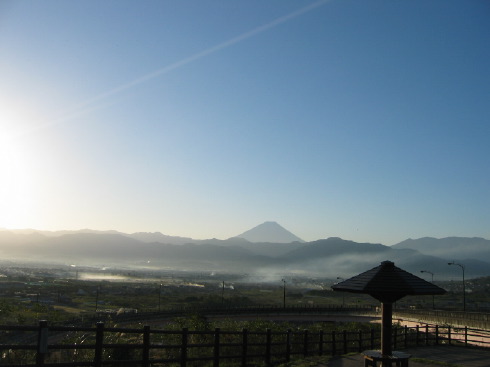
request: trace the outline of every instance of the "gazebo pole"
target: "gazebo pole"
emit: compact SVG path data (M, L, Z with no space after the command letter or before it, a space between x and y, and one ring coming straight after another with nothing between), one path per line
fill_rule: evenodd
M381 344L381 349L382 355L391 355L392 353L392 307L392 302L382 302L381 307L382 305L382 321Z

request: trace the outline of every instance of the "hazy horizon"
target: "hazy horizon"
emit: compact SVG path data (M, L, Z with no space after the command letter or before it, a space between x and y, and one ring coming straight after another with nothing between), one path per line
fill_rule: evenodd
M488 159L490 152L488 38L490 6L485 2L437 1L384 2L376 3L342 0L298 1L284 0L230 2L188 0L173 2L116 0L72 2L1 1L0 6L0 203L0 228L50 230L82 229L115 230L126 233L149 232L200 239L232 237L266 221L274 220L305 241L336 237L362 242L394 244L409 238L458 236L490 238L490 207Z
M113 232L130 235L139 233L148 234L160 234L164 236L180 238L187 238L198 241L202 241L216 239L222 241L239 237L240 233L226 238L219 238L215 236L207 238L195 238L184 234L174 235L169 235L160 231L146 231L126 232L113 229L106 229L98 230L90 228L67 229L53 230L41 230L33 228L8 228L0 227L0 231L25 232L43 232L54 233L91 231L96 232ZM343 240L364 243L381 244L387 246L391 246L409 240L419 240L425 238L443 239L448 238L481 238L489 241L490 239L477 236L450 236L434 237L430 236L414 237L408 237L393 243L387 243L364 241L361 240L355 241L349 238L343 238L339 236L332 235L327 237L319 238L308 241L305 241L305 243L313 242L330 238L340 238ZM244 231L248 232L265 223L277 223L282 227L280 224L274 221L267 221ZM255 241L248 239L249 242L269 242L265 240ZM274 243L288 243L290 242L271 241ZM283 227L288 233L288 229ZM290 232L291 234L295 236L295 234Z

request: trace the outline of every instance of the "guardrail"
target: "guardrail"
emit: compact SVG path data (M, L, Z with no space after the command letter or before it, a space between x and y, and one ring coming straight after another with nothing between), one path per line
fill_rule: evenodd
M298 358L315 355L333 355L378 348L380 343L380 330L354 331L336 330L331 332L300 330L273 331L269 329L262 331L227 331L219 329L202 331L153 329L148 326L140 328L128 328L108 327L102 322L97 323L95 327L53 326L42 320L37 326L0 326L0 364L5 367L56 366L60 367L77 366L138 366L147 367L155 365L176 366L186 367L191 366L252 366L264 364L268 366ZM424 327L394 327L393 332L393 345L394 349L414 346L443 344L488 346L490 342L490 332L474 329L435 325L428 325ZM26 342L29 338L33 342Z

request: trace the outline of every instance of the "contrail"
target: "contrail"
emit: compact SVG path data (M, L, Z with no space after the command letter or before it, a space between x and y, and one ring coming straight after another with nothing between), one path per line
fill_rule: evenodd
M76 117L97 110L106 106L105 104L99 105L97 103L138 85L154 79L160 76L212 54L232 46L245 40L278 26L315 9L332 0L320 0L284 16L223 42L169 65L142 76L125 84L119 86L98 95L79 104L66 113L62 114L57 118L48 122L41 123L40 125L17 135L23 135L37 131L63 123Z

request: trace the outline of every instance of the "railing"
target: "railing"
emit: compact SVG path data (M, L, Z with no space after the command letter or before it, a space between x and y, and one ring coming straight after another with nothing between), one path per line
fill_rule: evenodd
M468 326L476 328L490 330L490 314L488 313L469 312L459 311L435 310L410 310L396 309L393 313L393 318L402 318L407 320L422 321L427 323L440 324L450 324L453 326L462 326L460 327Z
M66 327L48 325L46 321L41 321L38 326L0 326L0 364L5 367L54 366L60 367L69 366L139 366L146 367L158 365L171 366L252 366L264 363L268 366L298 358L315 355L333 355L379 348L380 340L379 330L339 331L328 332L301 330L272 331L268 329L264 331L226 331L219 329L203 331L193 331L186 329L176 331L153 329L148 326L141 328L127 328L107 327L101 321L94 327ZM393 332L393 348L398 349L414 346L443 344L487 346L490 342L490 331L466 328L455 328L448 326L428 325L424 327L394 327Z

